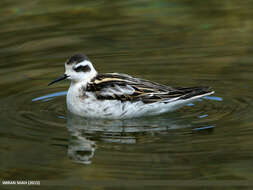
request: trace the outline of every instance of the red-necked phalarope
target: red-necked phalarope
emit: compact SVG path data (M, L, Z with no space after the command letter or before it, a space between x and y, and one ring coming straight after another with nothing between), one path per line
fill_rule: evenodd
M84 117L107 118L117 119L120 118L129 118L152 115L156 115L171 111L196 99L205 96L215 93L208 87L192 87L186 88L178 87L176 88L167 86L139 78L135 78L126 74L112 73L102 74L98 74L88 57L82 54L77 54L68 59L65 65L65 74L61 77L49 83L49 85L65 79L70 79L71 83L67 95L67 106L70 112Z

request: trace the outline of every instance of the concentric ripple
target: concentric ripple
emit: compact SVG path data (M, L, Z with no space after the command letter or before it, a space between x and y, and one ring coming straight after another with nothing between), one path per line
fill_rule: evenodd
M183 143L173 138L175 137L182 138L189 138L192 133L207 131L220 127L219 123L224 120L231 121L236 120L248 109L250 104L249 99L244 97L243 99L238 98L232 99L224 97L213 96L209 96L187 105L177 111L157 116L146 118L139 118L128 120L96 120L81 118L67 113L65 101L66 101L66 88L59 88L58 90L54 88L46 88L38 90L32 90L32 88L24 92L20 92L14 95L9 96L2 100L1 104L4 111L2 115L8 123L12 124L12 130L23 138L30 138L32 133L38 134L37 140L42 137L45 138L46 133L58 133L59 131L66 131L66 125L70 137L67 144L68 148L67 153L69 158L75 162L85 164L91 164L98 148L97 143L134 144L159 143L166 145L164 138L169 135L170 141L176 142L178 146ZM217 134L216 140L223 138L223 134ZM57 144L61 146L63 145L61 140L56 140ZM52 140L61 138L50 135ZM102 145L103 149L107 150L107 145ZM64 147L66 139L64 139Z

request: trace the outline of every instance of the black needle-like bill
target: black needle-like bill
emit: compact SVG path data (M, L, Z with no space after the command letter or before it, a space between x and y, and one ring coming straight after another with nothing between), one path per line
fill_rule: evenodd
M65 73L64 75L63 75L57 79L49 83L48 86L49 86L55 83L65 79L68 77Z

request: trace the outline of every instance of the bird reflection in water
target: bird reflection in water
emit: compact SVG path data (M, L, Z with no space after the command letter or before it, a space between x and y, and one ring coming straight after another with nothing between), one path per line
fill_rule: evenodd
M142 118L127 120L110 120L94 119L82 118L73 114L69 113L67 119L67 128L70 133L70 138L68 148L68 155L70 159L74 162L85 164L91 164L93 157L97 148L96 142L100 141L112 143L131 144L136 144L142 138L146 136L152 136L164 133L168 133L168 130L175 129L191 127L191 124L178 124L180 123L163 117L158 117Z

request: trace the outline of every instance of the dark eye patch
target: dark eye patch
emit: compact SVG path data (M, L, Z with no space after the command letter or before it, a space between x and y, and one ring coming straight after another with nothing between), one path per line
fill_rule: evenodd
M90 67L88 65L84 66L81 65L76 68L73 69L77 72L87 72L91 71Z

